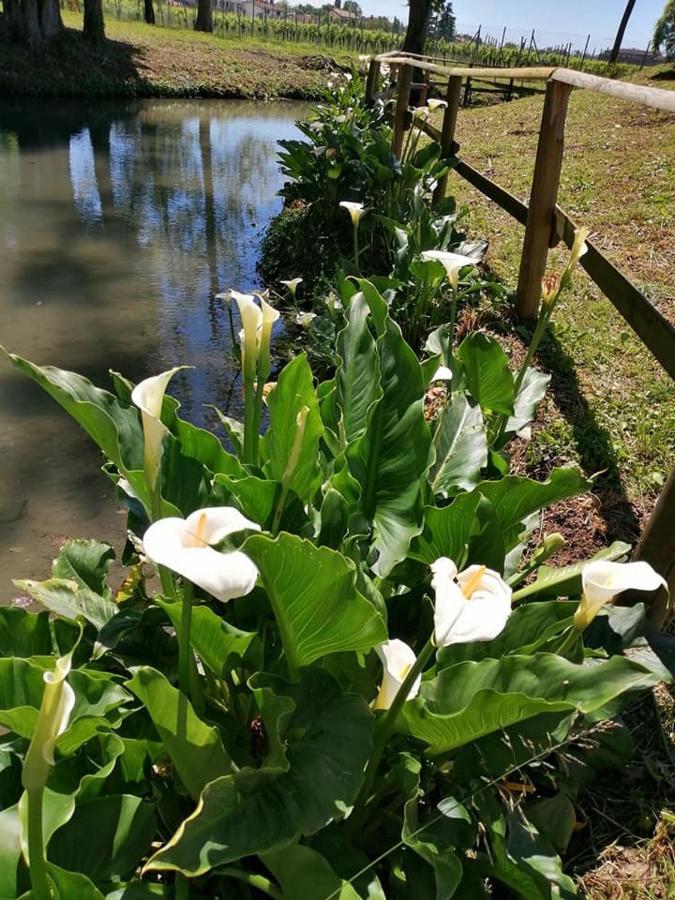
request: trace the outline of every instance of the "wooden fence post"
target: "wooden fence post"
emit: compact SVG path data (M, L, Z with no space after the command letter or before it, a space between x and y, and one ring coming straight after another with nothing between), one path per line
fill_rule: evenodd
M634 555L634 559L647 561L664 577L668 585L672 601L675 595L675 470L673 470L656 503L653 513L648 521ZM662 589L656 596L651 609L650 620L659 628L667 617L667 593Z
M413 67L409 65L401 65L399 69L397 91L397 100L394 118L394 129L392 145L392 150L395 156L400 159L403 145L404 134L410 98L413 71Z
M524 318L536 318L541 294L541 280L545 273L548 250L555 237L555 212L564 147L564 128L570 90L570 85L550 80L547 84L531 191L517 290L517 313Z
M441 155L444 159L451 155L454 142L458 112L460 101L462 82L461 76L452 76L449 80L446 95L447 106L444 113L441 135ZM433 196L433 206L437 206L444 198L446 194L448 178L448 172L439 181Z
M370 62L365 91L366 97L366 102L368 106L373 105L377 89L381 63L373 57Z

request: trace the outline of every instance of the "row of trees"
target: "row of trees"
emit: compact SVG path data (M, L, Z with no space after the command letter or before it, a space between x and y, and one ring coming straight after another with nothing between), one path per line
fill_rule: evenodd
M10 34L27 45L34 52L38 52L44 43L59 35L64 30L60 11L59 0L4 0L4 12ZM94 44L100 44L105 40L102 0L84 0L84 12L83 35L86 40Z

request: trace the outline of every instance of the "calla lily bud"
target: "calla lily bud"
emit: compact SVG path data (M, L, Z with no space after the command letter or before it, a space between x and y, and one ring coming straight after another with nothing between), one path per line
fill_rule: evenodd
M383 668L383 678L379 692L373 704L374 709L386 710L390 708L399 690L416 661L416 656L413 650L404 642L398 639L393 639L376 647L376 651L382 662ZM415 681L410 690L406 699L410 700L417 696L421 682L421 674Z
M531 562L535 565L540 565L565 546L566 541L562 534L558 533L553 533L545 536L543 540L535 549L531 558Z
M595 560L585 566L582 572L582 598L574 615L574 626L579 630L585 629L592 621L605 604L610 603L621 593L627 590L653 592L662 587L667 589L667 582L647 563L642 561L626 563L619 563L603 560Z
M353 226L358 227L361 219L365 212L365 208L362 203L343 201L338 205L347 211L350 215Z
M544 306L549 306L556 300L561 289L561 283L560 276L556 273L551 273L542 278L542 295L541 299Z
M254 588L258 572L253 562L242 551L220 552L214 548L232 534L248 529L259 531L260 526L244 517L238 510L228 507L215 507L197 510L184 519L173 517L161 519L154 523L146 530L143 540L143 548L147 557L157 565L162 565L200 587L222 602L247 595Z
M448 279L453 289L456 290L458 286L458 277L461 269L467 267L476 268L476 259L447 251L433 250L422 252L421 256L424 261L438 261L443 265L446 271Z
M131 396L132 401L141 411L144 436L144 462L146 477L150 489L154 490L156 485L160 467L163 441L169 431L161 420L161 415L164 396L169 382L175 373L181 369L188 367L180 366L141 381L133 390Z
M25 758L22 775L23 786L28 791L40 791L45 787L50 770L54 763L54 750L58 738L67 728L75 703L75 693L66 680L71 668L72 652L56 660L55 670L44 673L43 680L45 685L35 731Z
M471 565L459 575L455 563L449 558L441 557L432 564L432 587L435 591L434 622L436 646L442 647L457 643L492 640L501 633L511 613L512 591L498 573L481 565Z
M309 411L309 407L303 405L296 418L296 432L293 445L291 451L286 467L282 477L282 483L286 485L290 484L298 464L300 457Z

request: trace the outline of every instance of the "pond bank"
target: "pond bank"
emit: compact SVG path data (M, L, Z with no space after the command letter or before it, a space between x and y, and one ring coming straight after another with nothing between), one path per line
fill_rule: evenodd
M9 40L0 19L0 95L7 97L89 97L126 98L131 97L297 99L316 99L321 96L331 73L350 60L346 54L337 54L336 59L324 55L317 46L233 39L189 31L115 20L106 20L107 41L103 51L86 45L81 38L81 16L66 12L62 15L66 26L63 36L49 46L37 61L25 49Z

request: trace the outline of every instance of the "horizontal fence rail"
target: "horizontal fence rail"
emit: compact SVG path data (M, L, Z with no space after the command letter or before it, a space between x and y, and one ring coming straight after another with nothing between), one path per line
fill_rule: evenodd
M485 79L496 85L504 79L512 87L515 80L545 82L545 95L529 203L525 203L459 157L452 170L526 228L517 289L517 311L524 319L537 317L541 295L541 280L545 273L548 250L562 240L567 247L572 247L576 226L571 218L557 203L560 175L564 152L564 132L569 96L575 88L597 92L675 114L675 92L613 80L566 68L528 67L505 68L443 65L425 57L394 51L371 59L367 90L367 100L395 98L392 150L400 157L405 129L412 123L409 111L413 87L421 89L418 101L424 102L431 74L447 80L443 125L440 130L425 121L417 123L432 139L439 142L444 157L456 156L460 148L454 140L463 84L468 94L472 79ZM579 263L671 378L675 379L675 328L648 299L591 241L587 241L588 250ZM671 594L675 592L675 470L661 494L636 551L636 557L653 563L667 580ZM397 81L382 94L377 95L378 77L384 63ZM433 197L437 201L445 197L448 175L439 184ZM665 601L663 595L655 601L654 609L664 611Z

